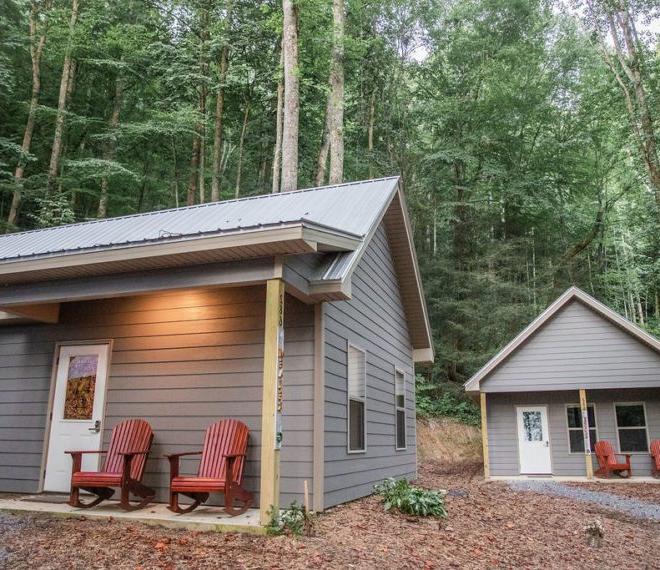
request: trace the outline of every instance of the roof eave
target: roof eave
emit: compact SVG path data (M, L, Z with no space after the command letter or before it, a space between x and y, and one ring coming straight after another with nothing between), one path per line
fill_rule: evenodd
M48 270L140 259L152 258L216 250L236 249L239 256L241 249L259 245L280 243L286 246L286 242L290 243L290 253L295 254L323 251L346 251L359 246L361 240L358 236L306 222L300 222L269 228L264 228L235 231L219 235L190 237L159 242L154 242L107 247L84 251L45 255L32 258L24 258L0 262L0 277L28 273L32 274Z

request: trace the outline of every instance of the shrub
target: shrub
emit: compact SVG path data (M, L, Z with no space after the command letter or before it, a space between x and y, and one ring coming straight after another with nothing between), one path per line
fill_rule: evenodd
M388 511L394 509L402 513L419 516L429 516L443 518L447 518L447 512L444 505L445 492L424 489L412 485L405 479L397 480L390 478L374 486L374 491L384 499L384 509Z
M416 390L417 412L420 417L448 417L453 418L463 423L476 426L480 426L480 411L477 405L471 401L463 391L462 386L452 386L446 383L441 385L431 383L421 376L416 376Z
M313 524L313 517L304 506L299 504L294 500L289 506L281 511L278 511L271 508L270 513L270 521L267 527L267 533L272 535L289 534L299 536L305 535L310 536L312 532Z

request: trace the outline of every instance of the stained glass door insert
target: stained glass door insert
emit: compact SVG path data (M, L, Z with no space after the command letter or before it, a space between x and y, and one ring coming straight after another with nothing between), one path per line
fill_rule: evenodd
M98 364L98 355L78 355L69 357L66 391L63 420L88 420L92 419Z

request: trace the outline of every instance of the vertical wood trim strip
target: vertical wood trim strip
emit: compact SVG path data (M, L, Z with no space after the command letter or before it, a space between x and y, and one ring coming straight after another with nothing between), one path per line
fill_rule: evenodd
M277 395L278 353L278 340L280 317L283 313L284 285L282 279L271 279L266 282L266 301L263 376L261 442L260 504L260 521L262 525L267 525L270 519L269 510L279 508L280 449L275 449L276 427L275 423Z
M488 433L487 422L487 409L486 392L480 392L481 423L482 444L483 452L484 476L487 480L490 476L489 461Z
M313 508L317 513L324 510L324 488L325 412L325 303L315 304L314 333L314 402L313 445Z
M590 434L588 420L588 411L586 393L586 389L579 389L579 396L581 412L583 424L583 429L585 449L585 461L586 475L588 479L593 479L593 467L590 446Z

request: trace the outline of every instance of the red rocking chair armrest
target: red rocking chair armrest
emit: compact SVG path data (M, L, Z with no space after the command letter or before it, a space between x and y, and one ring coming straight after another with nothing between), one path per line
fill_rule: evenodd
M102 454L107 453L107 451L91 450L80 450L72 451L68 450L64 452L67 454L75 455L73 454Z
M204 452L200 451L193 451L191 452L185 452L173 454L168 454L164 455L165 458L170 459L178 458L184 456L196 455L200 455Z
M127 456L141 455L145 455L149 453L149 449L145 451L126 451L117 453L120 455Z
M227 458L231 458L246 457L246 454L244 453L236 453L232 454L223 454L223 457Z

